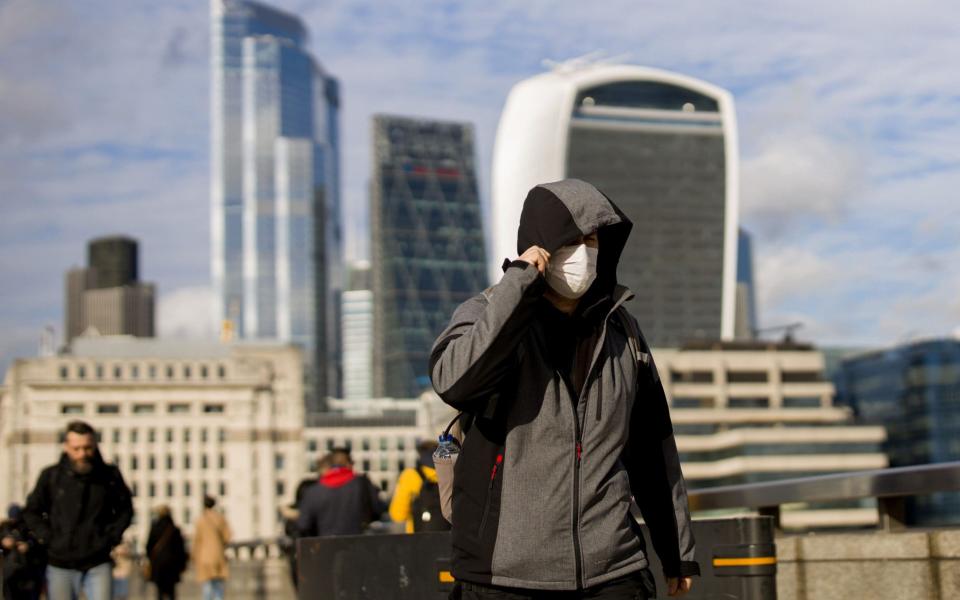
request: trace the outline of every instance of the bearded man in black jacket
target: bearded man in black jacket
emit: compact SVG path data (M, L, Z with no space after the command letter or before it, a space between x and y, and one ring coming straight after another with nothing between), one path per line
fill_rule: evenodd
M42 470L34 489L29 496L23 516L34 537L46 548L48 554L47 583L49 600L70 600L80 597L81 590L88 600L109 600L111 592L111 549L121 542L123 533L131 523L133 510L130 492L116 466L105 464L98 450L95 431L88 423L73 421L67 425L61 458L58 463Z

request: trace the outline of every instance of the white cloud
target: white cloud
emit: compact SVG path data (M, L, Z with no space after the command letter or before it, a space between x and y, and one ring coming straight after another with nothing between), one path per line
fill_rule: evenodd
M181 288L161 295L157 308L157 337L196 339L215 339L219 333L215 330L213 314L214 306L214 297L211 287L200 286Z

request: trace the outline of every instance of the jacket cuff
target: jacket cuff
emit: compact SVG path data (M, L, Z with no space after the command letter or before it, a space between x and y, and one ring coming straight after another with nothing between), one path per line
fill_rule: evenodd
M700 576L701 574L699 564L695 561L680 561L679 566L679 572L664 572L665 577L683 577Z

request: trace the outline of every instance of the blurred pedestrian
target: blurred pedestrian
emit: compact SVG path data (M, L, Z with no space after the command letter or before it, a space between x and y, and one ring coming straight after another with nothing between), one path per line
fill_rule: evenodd
M433 453L437 447L437 442L427 440L417 444L418 458L415 467L405 469L400 475L389 508L390 517L394 522L405 523L405 533L431 531L445 531L450 529L450 524L442 517L440 495L433 460Z
M117 467L104 462L98 450L95 430L84 421L72 421L66 427L62 454L58 463L44 469L28 499L24 517L33 537L46 548L48 559L46 570L47 596L50 600L73 600L83 593L87 600L109 600L112 592L112 567L110 556L112 549L119 544L133 517L131 495Z
M27 526L22 517L21 507L17 504L10 504L7 511L7 518L0 523L0 554L3 558L3 600L39 600L43 586L45 561L42 547L35 540L31 539Z
M379 491L365 475L357 475L353 470L349 449L338 448L331 453L331 468L320 478L319 483L308 488L298 507L298 532L301 537L309 537L333 535L354 535L361 534L367 524L378 519L386 509L386 505L379 497Z
M127 541L123 541L112 550L111 557L114 564L112 574L113 578L112 597L113 600L126 600L129 596L130 584L133 568L133 562L131 545Z
M203 500L204 510L194 524L194 532L191 550L192 559L197 579L203 586L203 600L223 600L225 585L229 572L225 551L232 535L225 517L216 510L216 499L205 495Z
M281 508L281 514L283 518L285 535L282 543L282 549L288 560L290 575L295 589L299 587L296 547L298 536L297 523L299 515L298 507L308 489L318 483L318 478L323 476L331 468L331 454L326 454L317 463L318 477L310 477L303 479L296 489L294 502Z
M181 575L186 568L188 559L181 531L175 524L171 516L169 508L163 504L155 508L156 517L151 526L146 547L146 552L150 567L150 580L157 586L157 600L176 600L176 587L180 580Z

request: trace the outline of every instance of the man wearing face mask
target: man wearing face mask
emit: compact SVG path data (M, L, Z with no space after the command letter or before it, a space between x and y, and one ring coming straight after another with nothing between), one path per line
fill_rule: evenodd
M633 224L607 197L587 182L572 179L536 186L526 197L518 231L518 259L504 264L504 276L498 284L461 305L433 347L430 368L434 387L443 400L463 413L466 437L456 466L453 497L452 572L457 581L451 599L507 598L516 600L653 598L655 591L643 535L630 513L633 502L639 506L662 564L670 596L682 596L691 588L691 576L699 575L684 484L665 397L649 348L624 305L634 294L616 283L616 268Z

